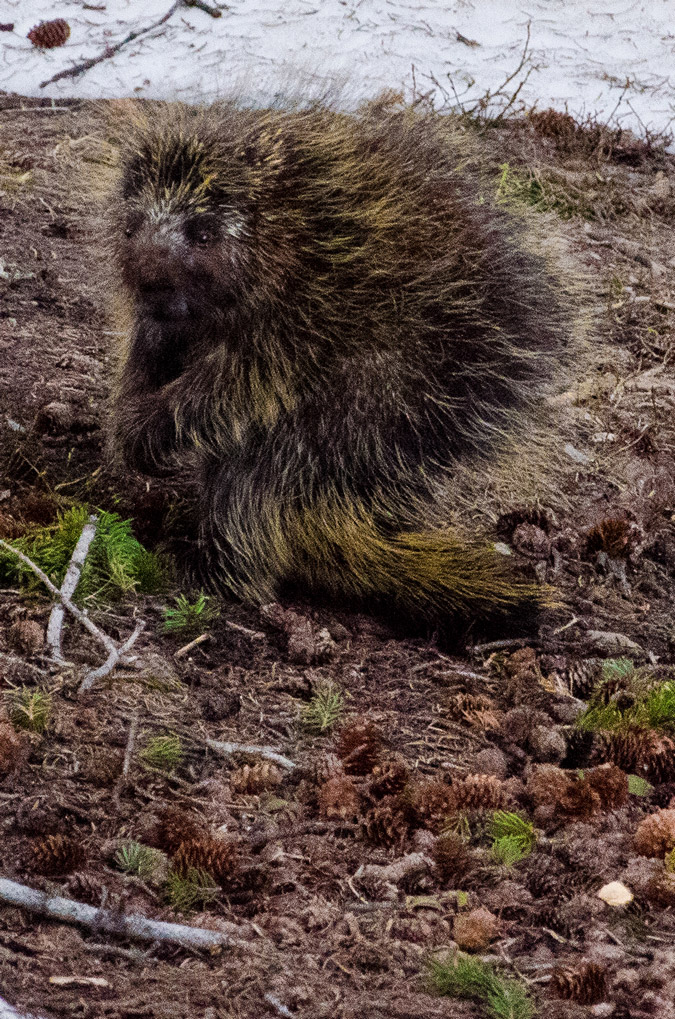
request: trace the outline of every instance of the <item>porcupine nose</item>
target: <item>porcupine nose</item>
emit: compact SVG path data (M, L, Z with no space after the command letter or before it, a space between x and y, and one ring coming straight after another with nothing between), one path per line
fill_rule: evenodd
M177 287L175 282L165 274L144 274L138 282L138 290L141 301L152 318L160 322L168 322L180 320L186 317L188 309L186 300L180 287Z

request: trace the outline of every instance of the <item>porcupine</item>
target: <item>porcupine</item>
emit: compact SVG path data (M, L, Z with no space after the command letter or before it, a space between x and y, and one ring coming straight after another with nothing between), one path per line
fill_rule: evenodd
M222 103L199 109L173 105L140 117L123 151L112 216L115 272L131 316L115 401L114 438L126 464L148 474L193 472L198 481L203 577L212 586L260 604L293 589L436 624L498 616L543 600L537 585L519 577L490 541L447 525L454 475L466 465L488 464L513 437L524 433L558 367L568 358L572 317L567 293L513 217L484 198L476 174L464 164L462 135L443 116L374 103L348 115L316 104L304 110L248 110Z

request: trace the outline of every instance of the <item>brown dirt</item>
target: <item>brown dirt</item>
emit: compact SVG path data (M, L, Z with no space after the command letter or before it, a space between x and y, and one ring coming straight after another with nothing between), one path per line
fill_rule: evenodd
M654 790L646 797L611 791L604 772L592 783L576 774L611 758L606 744L572 735L575 700L590 692L595 660L623 653L602 645L596 631L618 633L640 645L625 653L669 678L674 649L675 487L673 476L675 373L672 369L675 162L655 147L601 146L567 127L562 142L550 117L543 127L521 122L490 132L493 158L551 184L559 201L595 203L566 225L578 255L590 272L604 338L590 373L566 399L577 420L564 507L511 507L498 524L522 564L558 588L563 606L543 619L536 638L514 632L506 648L467 646L451 656L432 635L406 640L370 618L306 606L263 614L227 602L206 641L176 658L182 640L160 633L162 598L135 598L91 614L115 639L130 633L135 615L147 620L141 673L121 670L84 697L77 697L78 670L55 670L37 647L16 646L16 620L47 621L48 600L13 590L0 590L0 678L7 694L20 683L49 690L53 702L47 731L15 740L0 729L0 751L15 768L0 784L0 872L6 877L112 910L176 921L159 884L125 875L113 862L123 840L167 843L165 810L194 815L212 860L214 837L236 843L239 862L207 909L177 919L218 930L235 923L250 946L206 954L131 942L38 919L21 909L0 907L0 993L20 1008L52 1016L137 1017L332 1016L346 1019L483 1016L486 1006L436 996L428 984L426 961L452 944L455 915L484 907L499 918L498 935L482 952L526 979L543 1015L588 1016L596 988L616 1018L673 1015L674 893L661 860L636 856L631 839L642 817L666 805L675 792L675 765L618 760L629 772L648 771ZM155 481L118 475L105 456L104 423L114 338L95 279L102 225L89 196L75 183L94 157L101 124L95 104L54 111L34 101L0 96L0 531L11 538L30 522L46 523L71 498L134 517L140 540L189 550L189 511L176 511L177 494ZM377 728L374 748L308 730L301 711L329 680L345 693L345 718L364 714ZM540 830L531 856L509 867L493 860L484 831L487 813L501 805L521 810ZM291 773L260 767L256 756L221 757L207 747L206 738L274 746L299 766ZM148 769L140 752L153 733L179 733L185 757L170 775ZM390 863L415 850L427 860L394 883L358 872L362 865ZM471 853L435 842L446 817L458 814L469 820ZM636 894L629 907L608 907L595 895L602 885L618 879ZM99 650L73 626L66 635L69 657L96 662ZM126 781L121 769L133 717L139 725ZM563 765L567 774L541 771L548 763Z

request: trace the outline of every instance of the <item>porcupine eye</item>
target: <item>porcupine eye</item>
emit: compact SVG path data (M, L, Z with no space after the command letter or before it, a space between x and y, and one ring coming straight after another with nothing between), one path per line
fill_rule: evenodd
M187 222L184 229L185 235L188 243L194 246L204 247L214 243L219 239L219 228L216 221L209 219L194 219Z

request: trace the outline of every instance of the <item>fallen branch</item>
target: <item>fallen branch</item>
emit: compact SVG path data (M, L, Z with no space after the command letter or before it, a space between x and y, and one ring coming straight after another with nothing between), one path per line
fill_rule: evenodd
M232 937L226 933L179 924L151 920L139 914L118 914L59 896L51 897L46 893L4 878L0 878L0 901L25 909L30 912L69 924L81 926L121 938L136 941L157 941L179 945L185 948L199 950L217 947L239 947L251 950L250 942Z
M133 645L145 628L145 621L139 621L132 633L122 645L113 648L105 662L99 667L88 672L79 687L79 693L83 693L90 689L97 680L109 674L117 665L122 657Z
M0 545L27 565L45 585L48 589L75 618L104 646L108 653L108 657L102 666L87 673L80 687L80 692L89 689L97 679L108 674L120 661L122 657L131 647L145 627L145 623L141 621L127 640L119 647L107 634L94 624L87 614L78 608L63 591L58 589L44 572L26 555L4 540L0 538Z
M210 633L204 633L199 636L187 644L183 646L174 653L174 658L179 658L186 654L195 647L209 639L210 639Z
M200 0L176 0L167 12L157 21L144 28L130 32L121 40L113 45L109 45L97 56L90 58L57 73L50 78L40 83L40 88L44 88L48 85L65 78L75 78L100 63L111 58L126 45L160 27L168 21L176 11L182 8L196 7L208 13L213 17L220 17L221 13L217 8L213 8Z
M432 865L432 860L423 853L413 852L385 865L371 864L363 864L359 867L354 875L354 879L364 882L380 882L388 884L397 885L407 877L427 873Z
M237 753L244 753L253 754L275 762L287 770L292 770L296 767L295 763L282 755L270 747L243 744L234 742L223 742L208 738L204 741L209 748L219 753L226 755L231 755Z
M62 594L45 573L23 553L2 539L0 539L0 546L13 554L32 570L51 592L99 642L101 642L109 653L116 648L114 641L94 624L91 619L66 596Z
M70 599L74 594L80 579L82 569L90 546L95 536L98 520L95 515L91 515L83 528L74 550L60 590L60 596ZM62 653L62 628L65 615L65 608L61 600L53 606L50 616L47 629L47 645L55 662L60 665L67 665Z

